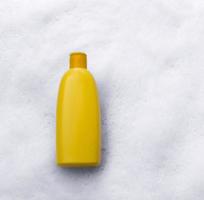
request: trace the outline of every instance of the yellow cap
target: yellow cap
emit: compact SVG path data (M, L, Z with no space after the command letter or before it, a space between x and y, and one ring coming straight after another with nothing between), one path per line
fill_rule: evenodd
M70 68L87 68L87 61L86 57L87 57L85 53L79 52L74 52L70 54Z

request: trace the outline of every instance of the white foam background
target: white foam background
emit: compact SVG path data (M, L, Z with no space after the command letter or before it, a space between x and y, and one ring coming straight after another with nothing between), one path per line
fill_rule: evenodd
M9 200L116 200L120 199L135 200L204 200L204 195L204 45L204 2L200 0L125 0L37 0L33 1L21 0L1 0L0 5L0 200ZM96 79L100 95L102 116L103 146L103 161L101 167L94 169L61 169L55 165L55 113L57 92L60 79L62 75L67 69L68 56L70 51L85 51L88 55L89 69Z

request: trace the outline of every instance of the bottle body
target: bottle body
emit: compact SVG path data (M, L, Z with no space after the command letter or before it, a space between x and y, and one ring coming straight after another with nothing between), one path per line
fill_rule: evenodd
M74 68L67 71L63 77L61 81L58 95L57 110L56 136L57 156L57 161L58 165L65 166L96 166L100 164L101 154L101 137L100 110L98 94L96 84L93 77L87 69L79 68Z

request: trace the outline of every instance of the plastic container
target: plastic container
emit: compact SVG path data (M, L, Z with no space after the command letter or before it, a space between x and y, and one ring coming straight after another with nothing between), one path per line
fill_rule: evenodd
M100 114L100 110L98 94L96 84L94 79L90 72L87 69L86 53L76 52L70 55L70 68L64 75L61 81L59 89L57 105L56 124L56 138L57 164L61 166L81 167L86 166L96 166L100 164L101 156L101 133Z

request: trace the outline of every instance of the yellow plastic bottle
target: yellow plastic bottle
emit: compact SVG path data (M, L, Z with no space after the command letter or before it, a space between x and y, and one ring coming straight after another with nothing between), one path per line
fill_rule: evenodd
M86 53L75 52L70 55L70 68L64 75L61 81L59 89L57 106L56 125L56 140L57 162L58 165L63 166L79 167L88 166L96 166L100 164L101 156L101 139L100 110L98 94L96 84L93 77L87 69Z

